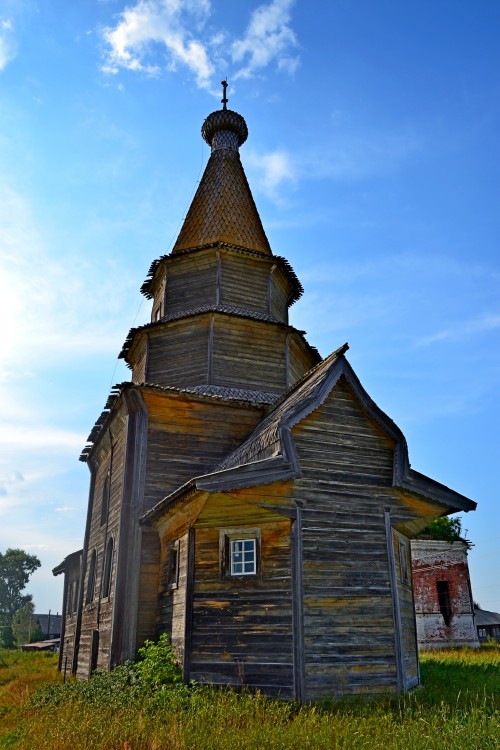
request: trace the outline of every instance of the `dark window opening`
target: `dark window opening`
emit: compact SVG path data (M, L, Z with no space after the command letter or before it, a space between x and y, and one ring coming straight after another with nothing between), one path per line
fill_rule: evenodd
M449 626L452 616L452 612L449 591L449 586L448 581L437 581L437 589L439 604L440 611L443 617L446 626Z
M113 557L114 545L113 538L110 538L107 543L105 561L104 565L103 580L102 598L108 598L110 594L111 587L112 569Z
M95 671L97 667L99 646L99 630L93 630L92 633L91 656L90 669L91 673Z
M92 554L89 570L86 599L86 603L90 604L94 601L95 593L96 576L97 560L97 554L95 549Z
M178 588L179 564L179 539L169 545L167 550L166 567L166 586L170 589Z
M399 552L400 574L401 582L405 584L410 584L410 577L408 559L408 550L406 542L399 540Z
M104 482L102 497L101 512L101 527L107 523L109 512L110 490L110 477L108 472Z

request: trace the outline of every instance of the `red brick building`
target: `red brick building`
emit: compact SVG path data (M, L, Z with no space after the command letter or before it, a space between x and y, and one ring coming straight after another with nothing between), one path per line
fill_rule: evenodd
M437 648L451 646L479 646L474 622L474 612L467 557L469 546L468 542L461 539L453 542L430 539L415 539L411 541L414 593L418 648Z

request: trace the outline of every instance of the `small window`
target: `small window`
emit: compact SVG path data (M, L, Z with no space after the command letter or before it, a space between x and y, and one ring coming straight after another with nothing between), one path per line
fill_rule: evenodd
M102 598L108 598L110 594L111 586L114 544L112 536L108 541L106 548L106 553L105 557L103 577Z
M220 531L220 541L221 575L224 577L234 577L255 576L260 573L260 548L261 530L257 528L248 529L244 528L238 529L224 529Z
M73 608L74 596L75 582L70 582L67 595L67 600L66 611L69 616L74 612Z
M169 589L174 589L178 587L179 567L179 539L174 542L169 544L167 549L166 564L166 587Z
M95 595L96 574L97 568L97 554L95 549L92 554L89 570L87 585L86 603L90 604L94 601Z
M406 584L410 583L409 575L408 552L408 547L406 542L400 539L399 544L399 555L400 577L402 583Z
M109 511L110 491L110 473L108 472L105 479L103 487L102 497L101 512L101 526L105 525L108 520Z
M486 629L484 628L478 628L478 634L479 638L486 638Z
M230 565L231 575L255 575L257 571L256 560L256 538L230 540Z
M449 590L449 584L447 580L437 580L437 589L440 611L443 617L446 626L449 626L452 617L452 613Z

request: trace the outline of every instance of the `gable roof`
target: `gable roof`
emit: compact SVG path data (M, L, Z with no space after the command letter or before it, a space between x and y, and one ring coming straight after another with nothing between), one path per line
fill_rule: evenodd
M410 468L407 445L404 435L394 422L379 408L364 389L344 355L348 348L347 342L309 371L271 407L270 411L243 443L231 453L209 474L194 478L162 500L143 516L143 521L148 522L158 517L173 503L177 503L184 494L191 494L197 490L219 492L272 483L301 476L301 469L292 434L293 427L322 405L341 377L345 378L364 410L395 441L393 469L393 486L424 496L446 507L451 512L475 510L476 503L451 489Z

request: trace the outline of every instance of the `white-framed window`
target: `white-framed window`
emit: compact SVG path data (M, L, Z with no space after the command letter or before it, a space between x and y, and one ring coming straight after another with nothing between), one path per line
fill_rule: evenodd
M256 576L260 575L260 568L261 532L260 528L240 528L236 529L220 529L220 546L221 576L239 578Z
M234 539L230 540L230 572L232 576L241 575L255 575L257 572L257 540L254 538L248 538L244 539Z

